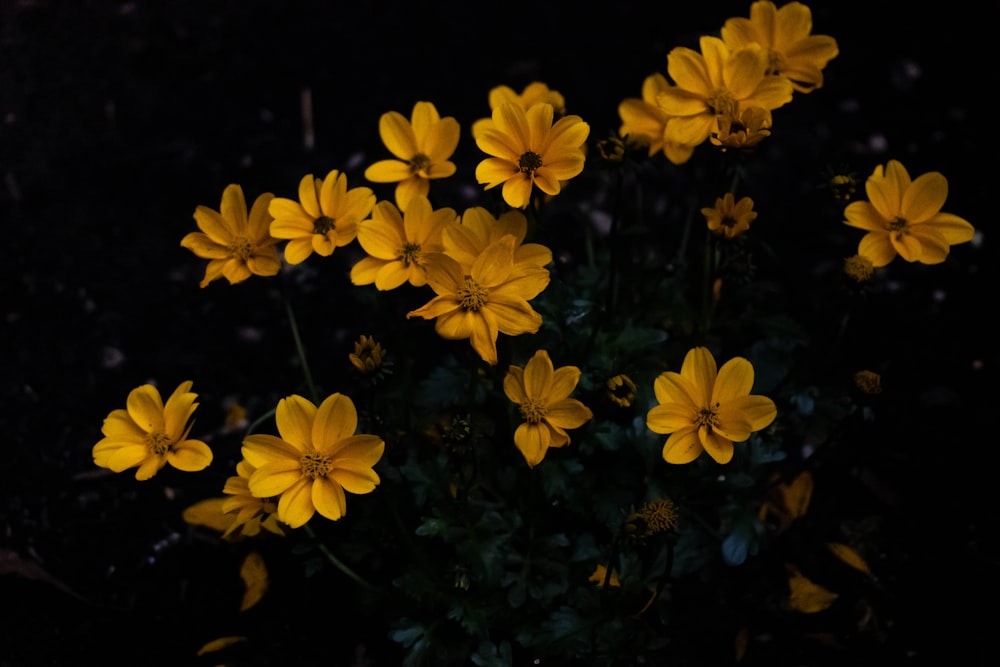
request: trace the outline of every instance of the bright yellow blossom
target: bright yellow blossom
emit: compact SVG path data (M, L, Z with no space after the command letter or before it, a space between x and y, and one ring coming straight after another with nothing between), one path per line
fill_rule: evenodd
M235 535L256 536L263 529L278 536L284 534L277 517L277 500L273 498L258 498L251 493L248 482L257 468L244 459L236 464L236 475L228 477L222 490L227 496L221 509L233 519L222 536L225 540Z
M553 106L556 116L561 116L565 114L565 100L562 94L555 90L550 89L545 83L536 81L528 84L519 95L512 87L504 85L496 86L489 91L488 102L491 111L505 103L513 103L526 110L537 103L547 103ZM482 118L474 122L472 126L473 138L478 134L479 130L493 122L491 118Z
M518 335L537 332L543 320L528 302L539 294L549 283L549 272L544 268L515 264L514 255L517 242L513 235L508 234L487 246L467 271L454 259L443 253L429 256L426 264L428 283L437 295L425 305L408 313L407 318L418 317L435 320L435 329L441 337L451 340L469 339L472 346L485 362L491 365L498 363L496 344L499 333Z
M912 181L904 166L896 160L889 160L885 167L878 165L866 182L865 186L869 201L852 202L845 209L845 224L868 232L859 242L858 253L870 260L875 268L887 265L898 255L908 262L935 264L943 262L949 254L950 246L973 240L975 230L971 224L959 216L941 211L948 193L947 179L939 172L927 172Z
M570 397L580 379L581 370L574 366L565 366L555 369L547 351L539 349L523 368L511 364L504 379L503 386L506 396L519 407L520 414L524 421L517 428L514 434L514 442L531 468L541 463L549 447L563 447L571 442L566 430L578 428L591 419L594 414L579 400Z
M513 208L526 208L535 185L546 195L556 195L561 191L562 183L582 173L585 161L585 143L590 131L589 125L576 115L564 116L553 123L554 111L552 104L538 103L526 110L513 103L504 103L493 110L492 125L484 126L475 137L477 145L483 152L490 156L479 163L476 169L477 182L484 185L487 190L503 184L502 194L504 201Z
M686 354L680 373L669 371L661 373L654 382L655 397L659 403L647 412L647 427L655 433L670 434L661 453L667 463L682 464L692 462L705 450L717 463L724 464L731 460L734 452L733 443L747 440L753 432L768 427L777 415L776 407L771 399L761 395L750 395L754 378L753 366L743 357L735 357L718 369L714 357L706 347L695 347Z
M279 401L275 415L279 437L265 434L251 434L243 440L242 454L245 460L256 468L249 480L250 492L258 498L278 498L277 512L279 520L294 528L302 526L317 513L331 520L339 520L346 512L346 493L365 494L372 492L381 480L372 467L381 459L385 446L383 440L375 435L356 434L358 421L355 406L349 397L336 392L325 399L319 407L301 396L293 395Z
M401 113L394 111L384 113L379 119L379 132L384 145L397 158L377 161L368 167L363 175L370 181L380 183L396 183L395 200L400 210L405 210L414 196L428 196L431 180L451 177L458 169L450 159L456 149L460 136L460 125L454 117L441 118L434 104L426 101L418 101L413 108L409 121Z
M188 233L180 244L201 258L210 260L200 286L205 287L215 279L224 277L232 284L242 282L252 275L273 276L280 272L281 262L276 246L278 240L269 234L271 219L268 208L274 194L265 193L258 196L248 214L243 191L239 184L231 184L224 189L219 212L204 206L197 206L194 215L196 223L201 231Z
M709 138L711 144L720 148L724 151L731 148L746 150L753 148L771 134L772 116L771 112L760 107L748 107L740 111L739 116L726 114L720 114L717 118L717 130L713 130Z
M392 202L384 201L377 203L372 213L372 218L361 222L358 231L358 242L368 255L357 262L350 272L351 281L356 285L374 284L378 290L392 290L406 283L419 287L426 284L424 261L428 254L442 251L441 238L442 230L447 223L459 220L456 212L450 208L433 209L425 195L414 195L403 213Z
M722 197L717 198L714 207L708 207L700 209L707 221L708 229L715 234L723 236L727 239L733 239L748 230L752 221L757 218L757 212L753 211L753 200L748 197L743 197L736 203L733 193L729 192Z
M792 99L792 85L788 79L767 72L769 66L766 50L756 45L731 50L721 39L704 35L700 41L700 52L686 47L675 47L668 54L667 71L674 84L657 95L657 104L669 117L664 133L665 146L695 147L705 141L718 126L718 116L723 115L738 119L744 109L757 106L769 111L780 107ZM667 152L667 158L677 165L691 157L689 151L679 151L675 154Z
M728 19L720 31L721 38L733 50L756 44L766 49L768 60L768 73L778 75L788 79L796 91L806 93L819 88L823 85L822 69L839 53L837 42L833 37L825 35L812 35L812 17L810 8L799 2L789 2L778 9L771 0L760 0L751 5L749 18L737 17Z
M137 480L148 480L167 464L182 471L193 472L203 470L212 462L213 454L206 442L188 438L191 427L191 418L197 406L197 394L190 392L193 382L185 381L180 384L164 404L158 389L149 383L132 390L127 397L126 408L113 410L104 421L102 428L103 438L93 448L94 465L118 472L134 467L138 468L135 475Z
M358 225L371 212L376 200L373 190L364 186L348 189L347 176L337 170L331 170L324 179L315 178L309 173L301 179L298 190L299 200L275 197L272 201L268 210L274 218L270 230L273 237L289 240L284 249L285 259L291 264L300 264L314 252L321 256L330 256L336 248L349 244L356 238Z
M669 116L657 104L657 96L671 86L662 73L653 73L644 79L641 91L641 98L626 98L618 106L618 113L622 122L618 133L630 143L646 145L650 157L664 149L664 133Z
M522 211L516 209L508 210L496 218L483 207L471 207L464 211L460 220L444 226L442 237L445 253L457 261L467 271L486 247L506 235L513 235L516 239L514 258L515 265L544 267L552 262L552 252L547 246L536 243L523 243L527 233L527 219Z

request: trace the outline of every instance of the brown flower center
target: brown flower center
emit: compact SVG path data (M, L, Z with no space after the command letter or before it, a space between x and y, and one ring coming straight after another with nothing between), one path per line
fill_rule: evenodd
M458 290L458 295L461 308L466 311L477 311L487 303L488 289L481 285L474 279L470 276L465 276L465 285Z
M336 228L334 219L323 215L321 215L314 220L314 226L313 233L316 234L325 235Z
M228 251L231 256L244 262L253 256L254 249L254 245L250 239L246 237L237 237L228 245Z
M902 217L898 217L889 223L888 230L891 233L896 233L900 236L907 231L909 222Z
M708 106L712 109L715 115L724 115L733 118L737 118L737 102L730 92L724 88L712 91L707 101Z
M432 166L432 160L424 154L418 152L409 162L411 173L425 178L429 177L427 170Z
M317 452L313 451L306 454L300 459L300 470L303 475L315 479L326 476L332 468L332 460L328 457Z
M403 248L401 259L405 267L409 267L411 263L419 266L420 264L419 260L421 247L420 244L412 243L406 243Z
M519 168L520 172L530 174L542 166L542 159L538 154L532 151L527 151L520 156L519 161Z
M536 399L528 397L524 402L519 404L520 413L523 419L530 424L538 424L543 420L547 412L545 407L541 402Z
M718 416L717 411L719 407L719 403L716 403L714 407L709 407L700 409L697 415L696 420L697 425L700 426L712 427L718 425Z
M157 456L164 456L170 449L172 442L171 438L164 432L160 431L147 434L145 439L147 446L152 453Z

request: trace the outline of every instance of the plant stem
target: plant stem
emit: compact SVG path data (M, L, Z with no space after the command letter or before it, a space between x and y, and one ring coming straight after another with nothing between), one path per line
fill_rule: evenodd
M303 371L304 378L311 398L314 403L319 403L319 395L313 380L297 324L297 321L289 300L286 296L284 300L291 331L298 355Z
M309 537L314 540L319 550L329 562L340 570L351 579L363 587L371 591L376 591L377 589L334 555L324 543L318 540L316 534L307 523L304 528Z

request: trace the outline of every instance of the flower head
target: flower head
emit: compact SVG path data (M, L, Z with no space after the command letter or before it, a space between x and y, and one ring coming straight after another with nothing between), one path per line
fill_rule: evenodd
M853 202L845 208L845 224L868 231L858 245L858 253L868 258L875 268L887 265L898 255L908 262L935 264L943 262L949 254L950 246L973 240L975 230L971 224L960 216L940 211L947 197L948 183L940 172L927 172L912 181L904 166L896 160L891 160L884 166L878 164L864 186L869 200Z
M632 537L642 539L656 534L668 532L677 526L678 510L674 502L669 499L659 499L644 503L640 509L626 517L624 526L627 533Z
M535 185L546 195L556 195L561 191L562 183L582 173L585 161L585 143L590 131L589 125L576 115L565 116L554 122L554 109L550 103L538 103L525 110L515 103L504 103L494 109L491 123L483 126L475 136L477 145L483 152L491 156L480 162L476 169L476 180L488 190L502 184L503 199L512 208L526 208Z
M724 151L731 148L746 150L753 148L771 134L772 116L771 112L761 107L749 107L739 111L738 117L734 114L720 114L717 118L717 131L713 131L710 135L709 140L711 144L720 148Z
M855 281L859 283L865 282L872 277L874 269L871 259L862 255L857 254L845 259L843 267L846 275Z
M538 332L543 319L528 303L550 283L548 269L515 263L514 258L517 239L509 233L485 248L467 270L456 260L444 253L432 254L427 261L428 283L437 295L425 305L408 313L407 318L418 317L435 320L435 329L441 337L452 340L469 339L472 346L484 361L494 366L498 361L496 343L499 333L518 335Z
M456 149L460 136L460 125L454 117L441 118L434 104L421 100L414 105L410 121L397 111L386 112L379 119L379 130L382 141L395 158L377 161L367 168L364 175L369 181L381 183L397 183L395 194L396 203L401 210L406 210L414 196L428 196L430 180L450 177L457 171L456 165L449 160Z
M349 355L349 359L354 367L361 373L366 374L373 373L382 368L384 360L382 346L370 336L362 335L354 345L354 351Z
M226 539L236 535L255 536L263 529L274 534L283 535L283 531L278 520L277 511L278 503L276 497L258 498L250 492L249 481L256 468L246 460L240 460L236 466L237 475L228 477L222 490L227 496L221 508L231 519L231 523L221 536Z
M243 441L242 453L245 460L256 468L249 478L249 490L257 498L278 498L277 513L279 519L293 528L301 527L317 513L331 520L339 520L346 512L346 493L369 494L381 480L372 467L381 459L385 445L376 435L357 434L357 412L350 398L337 392L324 400L319 407L301 396L293 395L279 401L275 415L279 437L263 434L248 435Z
M540 268L552 263L552 252L547 246L536 243L523 243L527 233L527 219L522 211L514 209L503 213L496 218L483 207L472 207L465 210L460 219L445 226L442 237L445 254L458 261L465 271L469 270L475 261L489 245L510 234L515 237L515 245L514 264Z
M823 83L822 70L839 52L836 40L828 35L812 35L812 17L810 8L799 2L789 2L778 9L771 0L760 0L751 5L749 18L737 17L728 19L720 31L722 40L733 50L751 45L758 45L766 49L768 61L768 73L781 76L789 80L796 91L806 93L821 87Z
M193 382L187 381L181 383L164 404L157 388L150 384L143 385L129 392L125 409L114 409L104 421L102 432L104 436L93 448L94 464L118 472L137 466L135 477L139 480L148 480L168 463L173 467L186 472L195 472L205 469L212 461L213 453L204 441L187 438L191 427L191 418L197 406L197 394L190 391Z
M581 370L574 366L566 366L555 369L547 351L539 349L523 368L511 364L504 379L503 385L506 396L517 405L524 422L517 427L514 436L514 442L531 468L541 463L549 447L561 447L569 444L570 438L565 429L577 429L593 417L591 410L578 400L569 397L579 382Z
M714 207L701 208L701 212L706 218L709 230L728 239L733 239L748 230L752 221L757 217L757 212L753 211L753 200L748 197L743 197L736 203L733 193L729 192L717 199Z
M680 373L669 371L661 373L654 382L654 390L658 403L647 414L647 427L655 433L670 434L663 448L663 458L669 463L680 464L692 462L705 450L719 464L729 463L734 452L733 443L747 440L752 432L767 428L778 414L774 402L765 396L750 394L754 378L753 366L743 357L735 357L718 369L714 357L706 347L695 347L685 356Z
M427 196L414 195L403 213L392 202L382 201L376 204L371 219L362 222L358 230L358 242L368 255L357 262L349 274L354 285L374 284L378 290L392 290L406 283L419 287L426 285L425 258L429 253L440 252L443 248L441 241L442 230L447 223L459 219L454 209L448 208L433 210Z
M181 241L181 246L188 249L201 258L210 260L200 286L205 287L215 279L224 277L232 284L244 281L252 275L272 276L280 272L281 260L276 248L277 240L269 234L271 219L268 208L273 196L270 192L259 195L248 215L244 194L240 185L232 184L224 189L219 212L204 206L197 206L194 215L195 222L201 231L188 233Z
M669 117L664 132L665 144L692 148L705 141L718 126L718 117L741 118L743 109L758 107L771 112L792 99L792 85L788 79L767 72L769 65L766 51L757 44L731 50L719 37L703 36L700 41L700 52L684 47L676 47L669 52L667 71L674 84L656 95L657 104ZM690 158L691 150L667 153L668 159L678 165Z
M629 376L622 374L618 374L608 379L606 383L607 396L611 402L620 407L629 407L635 399L637 387L634 382Z
M357 187L348 189L347 176L337 170L331 170L324 179L315 178L310 173L301 179L298 191L299 201L286 198L274 198L268 208L274 219L270 226L271 235L280 239L289 239L284 249L285 259L291 264L300 264L314 252L321 256L330 256L336 248L349 244L356 238L358 225L373 209L376 199L371 189L366 187Z

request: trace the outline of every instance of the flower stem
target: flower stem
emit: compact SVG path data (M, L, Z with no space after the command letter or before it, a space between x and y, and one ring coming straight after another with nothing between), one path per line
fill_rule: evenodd
M289 300L286 297L284 300L291 331L298 355L303 371L304 378L311 398L314 403L319 403L319 397L318 392L313 380L297 324L297 321Z
M377 590L373 585L359 575L353 570L334 555L325 544L317 540L316 532L307 524L303 526L307 534L316 544L319 550L330 563L336 567L352 580L364 588L373 591Z

